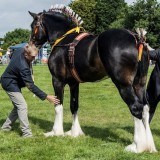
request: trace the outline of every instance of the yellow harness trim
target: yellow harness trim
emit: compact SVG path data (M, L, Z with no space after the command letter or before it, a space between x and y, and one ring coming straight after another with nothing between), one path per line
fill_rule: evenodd
M82 30L84 31L86 30L82 27L78 27L78 26L68 31L60 38L56 40L52 47L53 50L54 46L55 46L69 34L74 33L72 32L79 33L81 29Z
M138 51L138 61L141 61L143 50L143 45L142 42L139 46Z

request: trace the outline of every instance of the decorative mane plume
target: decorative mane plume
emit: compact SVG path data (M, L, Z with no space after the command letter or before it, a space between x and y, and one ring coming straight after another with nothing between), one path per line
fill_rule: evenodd
M72 18L70 19L78 25L76 26L78 26L82 25L83 21L80 16L73 11L69 6L65 6L62 4L58 4L54 5L53 7L53 4L50 8L50 11L62 13L66 15L67 17Z

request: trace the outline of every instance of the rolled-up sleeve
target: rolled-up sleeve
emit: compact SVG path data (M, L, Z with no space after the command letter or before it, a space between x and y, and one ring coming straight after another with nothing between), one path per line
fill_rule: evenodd
M42 100L45 100L47 96L47 94L38 88L34 83L32 77L31 72L29 68L25 68L21 70L20 73L23 80L27 88L32 92L38 97Z

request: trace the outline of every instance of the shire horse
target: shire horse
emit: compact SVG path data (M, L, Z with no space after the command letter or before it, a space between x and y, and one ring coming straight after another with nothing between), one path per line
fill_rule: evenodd
M48 60L48 65L50 72L52 75L52 81L55 93L58 99L60 99L60 104L55 106L55 119L52 131L44 134L47 136L51 136L68 135L76 137L84 134L81 128L78 118L78 111L79 103L78 99L79 95L79 86L80 82L94 82L108 76L110 77L117 88L123 100L128 106L131 113L134 119L134 139L133 143L125 148L128 151L138 153L145 151L156 152L156 149L149 124L149 108L146 97L145 88L149 63L147 52L143 52L141 57L138 61L138 51L137 47L139 40L144 36L137 38L134 34L127 30L123 29L112 29L105 31L97 36L85 32L81 26L83 21L81 19L69 6L57 5L51 7L48 12L44 11L37 14L35 13L29 12L33 19L31 26L32 31L31 34L30 42L34 43L37 47L41 47L47 40L52 46L52 50ZM67 83L70 88L70 109L73 116L73 120L71 130L65 133L63 129L63 104L64 88Z

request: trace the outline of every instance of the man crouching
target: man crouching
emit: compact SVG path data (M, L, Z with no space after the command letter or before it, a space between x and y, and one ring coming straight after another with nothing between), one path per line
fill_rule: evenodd
M2 126L1 129L6 131L10 131L12 128L12 126L17 119L19 119L23 137L30 137L33 135L29 126L28 115L27 104L22 94L21 89L22 88L26 86L26 87L38 97L42 100L46 99L50 102L55 104L59 104L59 100L54 96L52 95L48 95L37 87L34 83L33 78L32 80L31 63L34 60L38 53L38 50L34 44L27 44L24 48L18 49L14 52L12 56L9 64L4 72L1 77L1 84L3 88L6 92L10 98L13 104L13 108L11 112L5 122Z

